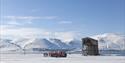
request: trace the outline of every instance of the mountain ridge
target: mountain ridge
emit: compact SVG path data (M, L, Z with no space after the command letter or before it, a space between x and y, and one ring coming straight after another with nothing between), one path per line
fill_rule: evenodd
M69 43L65 42L67 43L61 41L60 39L52 38L48 39L42 38L29 38L31 39L27 38L22 38L18 39L14 40L16 39L0 39L0 44L1 42L0 49L1 49L5 51L7 50L11 50L10 48L14 46L15 48L15 50L17 50L16 48L20 49L24 50L23 49L27 50L29 49L33 50L31 49L36 48L51 49L79 49L77 50L81 49L82 45L80 44L82 43L81 40L77 40L75 39L71 41L67 42ZM97 35L93 36L89 36L92 38L98 40L99 48L101 50L125 50L125 45L124 47L125 43L125 37L121 35L112 33L106 33L104 34ZM3 44L6 43L8 44ZM6 47L1 47L4 46ZM11 47L10 45L11 43ZM7 47L8 46L10 47ZM6 49L7 48L9 49Z

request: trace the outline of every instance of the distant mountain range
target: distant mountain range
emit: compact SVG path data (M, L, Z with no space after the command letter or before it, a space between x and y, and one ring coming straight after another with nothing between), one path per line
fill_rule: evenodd
M11 39L4 39L6 38L2 39L1 37L0 42L0 51L14 51L29 50L33 50L34 48L47 49L70 49L81 50L81 45L82 47L81 42L81 40L77 40L75 39L71 41L67 42L63 42L59 39L53 38L55 39L51 38L50 39L40 38L27 38ZM111 33L108 33L99 35L92 36L90 37L99 41L98 45L99 43L99 49L102 50L125 50L125 36L118 34Z
M104 33L106 34L98 35L91 37L92 38L93 38L99 41L99 48L102 50L125 50L125 36L123 35L111 33Z

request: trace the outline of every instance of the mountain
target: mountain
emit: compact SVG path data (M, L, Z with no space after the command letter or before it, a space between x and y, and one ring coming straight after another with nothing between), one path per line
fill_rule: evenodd
M10 39L13 41L10 42L17 44L18 46L19 44L21 48L22 48L26 47L24 46L32 42L34 39L30 38L31 39L27 38L18 38L14 39Z
M111 50L125 50L125 36L119 34L111 33L107 33L103 34L90 37L93 38L99 41L99 48L102 50L108 50L106 49Z
M23 49L18 45L10 42L13 40L5 39L0 39L0 51L18 51Z
M9 51L16 50L14 51L19 50L27 50L42 49L68 49L81 50L82 45L80 44L83 43L79 40L75 39L71 41L67 42L63 42L59 39L53 38L55 39L49 38L51 39L39 38L26 38L10 39L4 39L0 38L0 50L3 51ZM101 50L125 50L125 36L119 34L109 33L104 33L106 34L94 35L96 36L91 36L91 38L98 40L99 48Z
M69 44L66 43L61 41L62 40L56 39L49 39L50 42L57 45L59 48L60 49L70 49L71 47L70 48Z
M74 49L81 49L82 48L82 44L81 46L82 42L79 40L75 40L75 39L69 42L70 47L72 47Z
M24 48L25 49L32 49L36 48L43 49L54 49L59 48L56 44L52 43L46 39L36 38L32 39L32 43L31 41L30 43L25 45Z

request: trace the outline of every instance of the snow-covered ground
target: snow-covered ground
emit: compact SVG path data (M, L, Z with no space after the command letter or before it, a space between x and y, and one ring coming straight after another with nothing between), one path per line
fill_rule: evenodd
M26 55L22 54L0 54L0 63L125 63L125 56L81 56L81 54L72 54L68 55L69 56L65 58L61 58L47 57L43 57L43 55L41 54L24 54Z

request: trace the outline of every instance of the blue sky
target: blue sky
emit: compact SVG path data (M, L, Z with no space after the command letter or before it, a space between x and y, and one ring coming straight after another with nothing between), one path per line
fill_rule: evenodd
M16 28L20 29L25 28L27 29L32 28L36 30L36 29L47 30L47 32L56 33L54 32L66 33L70 33L75 35L86 36L94 35L98 34L107 33L116 33L125 34L125 1L123 0L0 0L1 4L1 26L4 26L4 28L8 28L6 30L12 31L12 29L16 30ZM7 33L12 34L9 32L5 32ZM2 31L4 32L6 31ZM15 32L14 30L13 32ZM11 27L13 28L10 28Z

